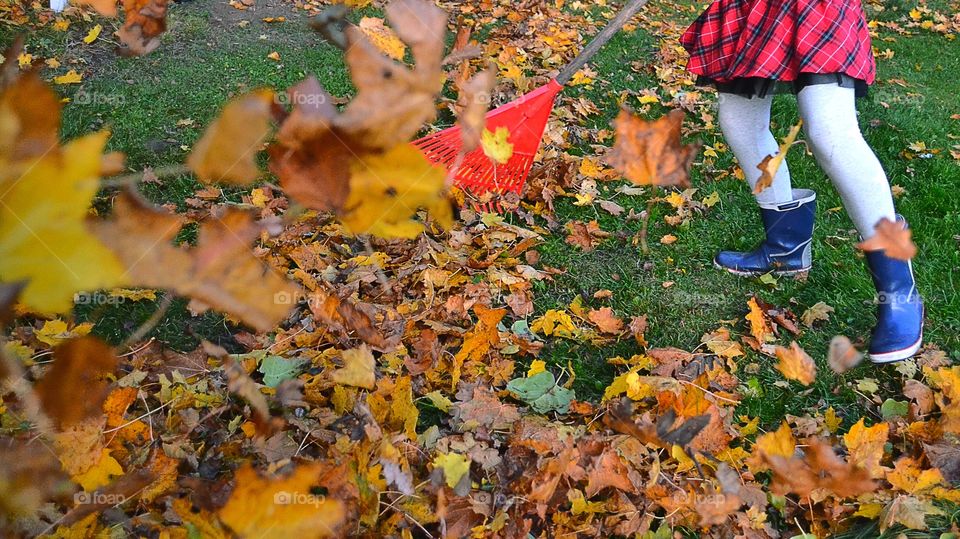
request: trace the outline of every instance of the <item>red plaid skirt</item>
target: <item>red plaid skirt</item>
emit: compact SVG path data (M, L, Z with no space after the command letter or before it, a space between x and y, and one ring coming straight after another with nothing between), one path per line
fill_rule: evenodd
M876 71L869 33L860 0L715 0L681 37L681 43L691 56L686 69L710 81L720 83L753 78L770 79L778 81L797 81L803 73L844 74L870 85L875 81Z

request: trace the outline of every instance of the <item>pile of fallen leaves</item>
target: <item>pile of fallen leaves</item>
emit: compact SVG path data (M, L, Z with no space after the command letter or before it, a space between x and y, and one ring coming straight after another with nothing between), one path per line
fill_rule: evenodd
M904 380L902 396L878 403L881 414L872 422L829 408L786 418L776 431L762 432L758 419L736 414L737 403L750 388L739 376L758 367L744 361L746 348L776 360L787 384L809 385L816 377L815 363L792 339L830 313L821 303L799 316L753 297L742 321L731 321L710 332L694 352L647 343L645 315L613 312L605 290L533 319L534 285L563 271L540 263L537 247L551 232L569 233L568 242L587 251L609 235L595 223L558 223L551 213L554 197L567 196L619 216L624 208L598 198L597 182L624 177L639 185L686 185L696 148L680 144L681 112L650 123L626 112L616 123L617 146L609 157L575 158L564 153L574 142L604 144L614 131L581 128L593 105L584 99L562 101L524 200L513 203L526 228L464 208L455 220L448 171L432 165L408 142L444 108L482 145L484 99L445 100L439 96L447 81L483 94L492 82L469 48L496 62L503 81L495 93L511 96L545 80L610 13L549 6L459 5L457 46L444 58L447 16L422 0L396 0L386 9L389 21L342 28L346 59L358 93L341 110L313 77L282 93L265 88L234 98L195 146L185 166L212 190L223 184L250 188L242 204L223 208L199 201L181 216L149 203L135 190L138 180L157 181L155 173L123 175L123 155L105 152L106 131L60 143L58 98L33 70L19 70L20 50L9 51L0 80L0 318L4 325L0 417L0 526L5 534L80 537L101 534L188 537L271 536L536 537L556 535L670 537L677 528L708 537L761 537L842 531L866 520L924 530L944 504L960 503L960 371L933 347L898 369ZM136 301L161 297L159 317L173 294L189 297L194 313L216 308L238 324L234 354L208 342L186 355L138 337L116 349L89 335L93 326L60 318L82 299ZM544 347L561 340L635 343L635 355L608 359L620 372L598 403L576 399L572 368L551 370L539 357ZM709 108L677 63L676 27L657 21L655 12L637 19L668 36L654 63L634 66L655 73L662 86L622 97L642 114L655 102L696 113L700 129L713 128ZM717 204L715 194L699 198L689 189L662 197L677 212L667 218L675 226ZM483 46L472 42L466 17L480 22L505 17L515 25L502 25ZM862 356L840 337L831 346L830 366L839 372L856 364ZM113 200L108 217L93 215L89 208L98 191ZM258 157L263 147L277 184L262 183ZM891 230L884 248L910 245L904 230ZM709 169L722 146L714 142L697 165ZM197 241L182 242L181 232L196 224ZM584 69L573 84L600 84ZM648 188L620 187L626 197Z

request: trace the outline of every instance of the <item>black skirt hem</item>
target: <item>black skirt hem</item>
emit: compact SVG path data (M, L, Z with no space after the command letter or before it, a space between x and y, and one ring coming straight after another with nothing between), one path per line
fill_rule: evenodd
M772 94L798 93L806 86L822 84L837 84L841 87L854 88L856 98L867 97L869 87L866 81L852 77L843 73L801 73L795 81L782 81L774 79L759 77L747 77L734 79L730 81L719 82L709 77L702 75L698 76L696 84L700 86L714 86L719 92L736 94L745 97L751 98L756 97L763 98Z

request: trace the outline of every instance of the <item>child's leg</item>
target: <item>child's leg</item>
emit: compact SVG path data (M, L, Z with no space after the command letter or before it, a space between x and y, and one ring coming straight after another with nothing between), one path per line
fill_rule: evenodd
M800 114L804 121L807 138L815 157L841 195L848 214L862 236L868 238L874 235L874 228L878 221L884 218L895 221L895 212L890 187L881 164L862 136L857 120L854 89L832 84L819 84L805 87L797 94Z
M770 130L770 114L773 96L748 98L730 93L720 93L719 100L718 121L726 141L737 158L752 190L762 174L757 167L767 155L777 155L779 148L777 142ZM784 161L775 177L772 185L756 196L757 201L762 204L777 204L792 201L793 197L788 167Z

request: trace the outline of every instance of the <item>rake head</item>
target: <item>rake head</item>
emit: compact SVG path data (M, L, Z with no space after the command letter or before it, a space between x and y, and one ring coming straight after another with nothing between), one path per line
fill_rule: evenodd
M413 142L431 162L444 165L452 172L455 186L478 198L490 192L500 195L510 192L521 194L526 179L531 169L556 97L564 86L552 79L549 83L509 103L490 111L486 117L486 129L493 131L504 126L510 133L508 141L514 145L512 156L506 164L499 164L485 155L482 148L475 149L458 160L462 145L460 127L455 126L427 136ZM495 196L493 202L478 204L485 211L500 211Z

